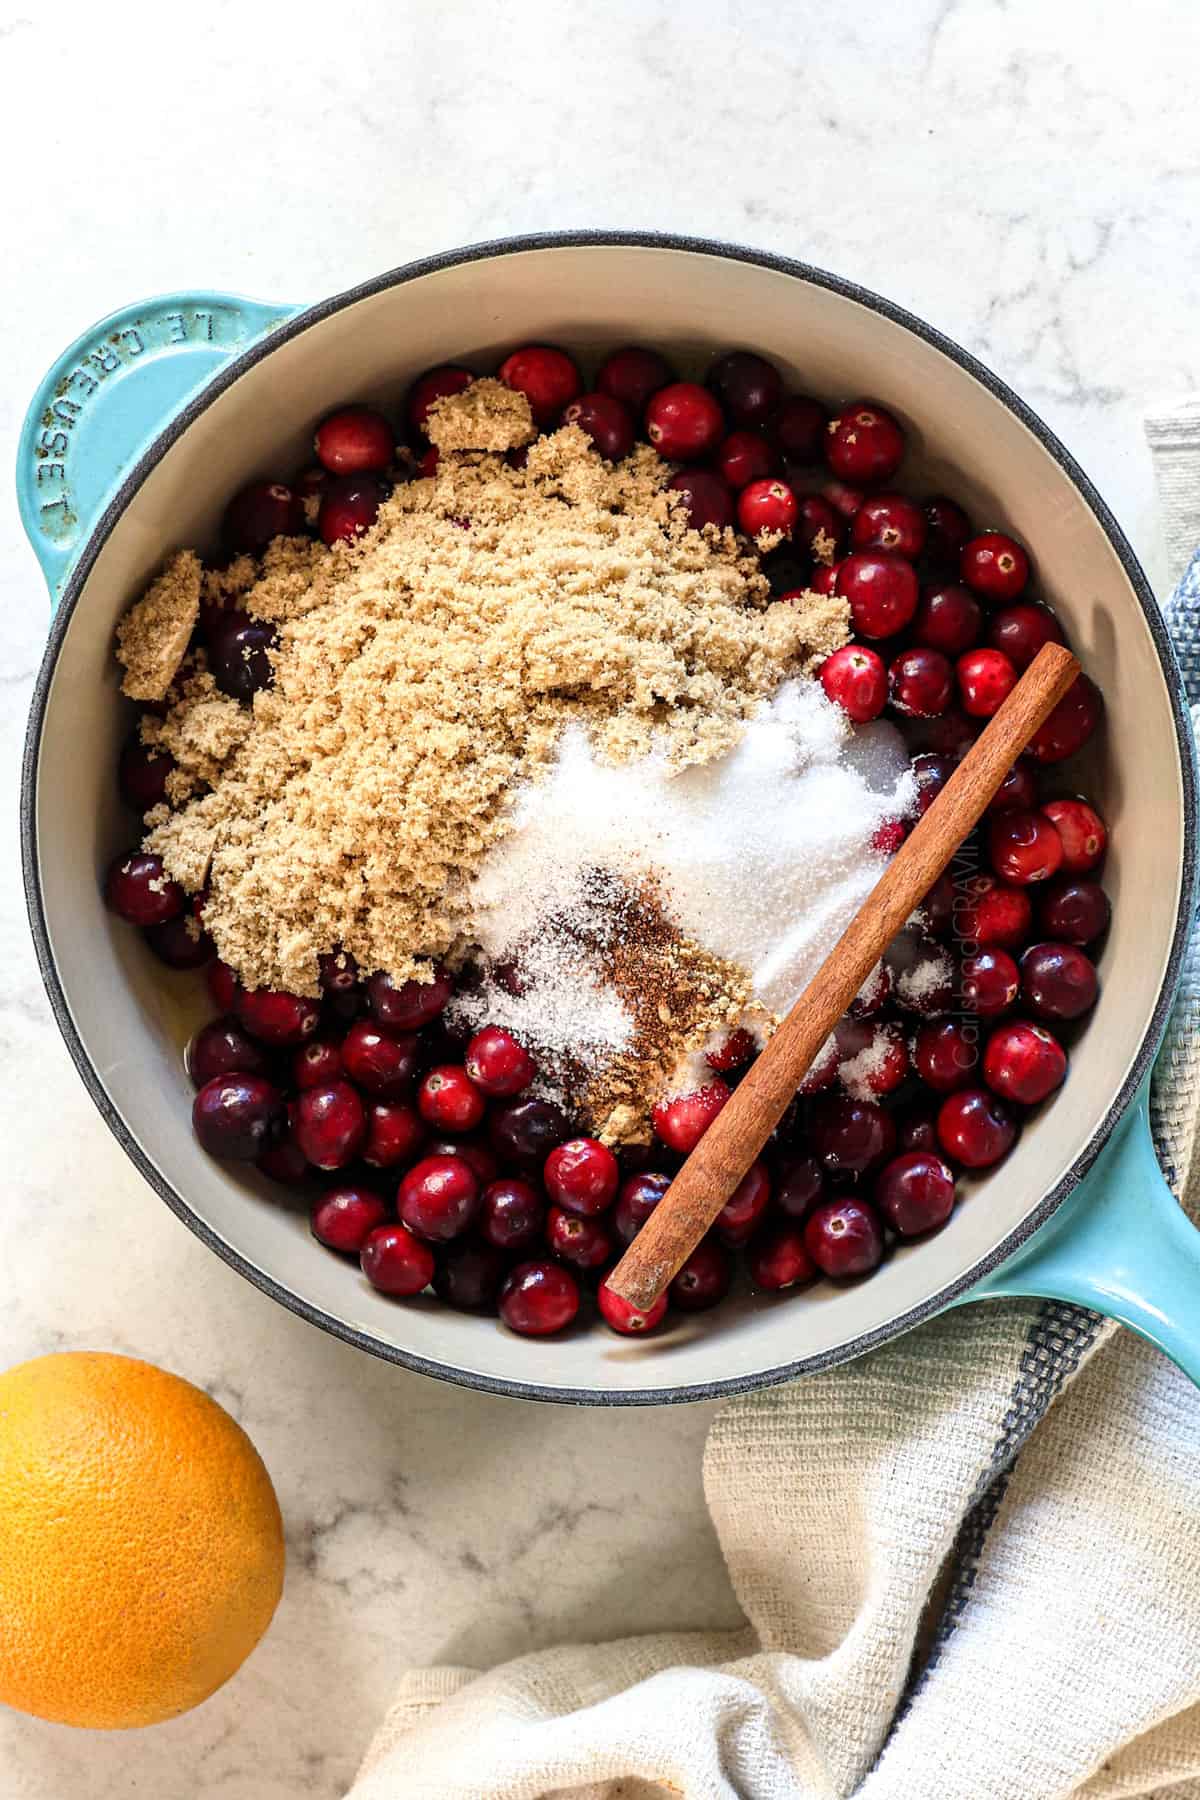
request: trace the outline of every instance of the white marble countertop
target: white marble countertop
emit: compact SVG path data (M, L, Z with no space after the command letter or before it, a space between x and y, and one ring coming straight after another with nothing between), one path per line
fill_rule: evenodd
M1200 29L1179 0L1144 0L1135 15L1088 0L872 0L856 8L724 0L666 4L364 0L351 10L208 5L197 14L135 3L109 15L70 0L49 11L0 4L0 143L9 175L0 430L11 452L26 402L50 359L91 320L128 299L199 283L288 300L320 297L419 254L512 231L603 225L691 231L796 254L892 295L974 349L1027 396L1082 459L1156 576L1158 560L1142 411L1200 381L1195 305L1200 259L1200 173L1191 82ZM74 1732L0 1712L0 1800L333 1798L344 1789L401 1666L440 1658L480 1664L565 1637L735 1621L736 1609L703 1507L698 1459L710 1408L578 1413L481 1397L380 1365L307 1327L240 1280L179 1225L129 1166L85 1096L49 1016L28 939L16 857L17 776L26 705L46 626L46 600L9 500L0 512L2 801L9 856L0 896L0 1062L8 1179L0 1365L61 1345L115 1346L166 1364L209 1387L247 1426L273 1471L290 1528L287 1593L268 1639L233 1683L191 1717L133 1737Z

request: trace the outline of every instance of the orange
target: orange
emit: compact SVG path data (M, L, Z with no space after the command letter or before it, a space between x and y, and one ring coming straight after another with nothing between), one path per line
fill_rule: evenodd
M189 1382L139 1360L116 1354L72 1352L42 1356L0 1374L0 1701L37 1717L78 1726L120 1729L163 1721L201 1702L234 1673L264 1633L280 1597L284 1565L282 1521L269 1475L245 1432L220 1406Z

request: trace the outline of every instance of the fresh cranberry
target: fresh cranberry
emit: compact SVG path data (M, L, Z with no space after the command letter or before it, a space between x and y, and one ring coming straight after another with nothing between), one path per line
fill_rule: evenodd
M250 619L240 613L231 613L220 630L210 633L208 656L209 669L217 688L230 697L249 704L255 694L273 685L274 671L271 655L277 644L275 628L266 622Z
M735 497L722 477L709 470L688 468L677 472L667 483L667 490L684 494L687 520L692 529L699 530L710 525L720 530L733 526L735 514Z
M627 1244L633 1240L670 1186L671 1179L668 1175L641 1170L630 1177L622 1184L613 1216L614 1229L622 1243Z
M659 1103L653 1110L653 1125L658 1136L669 1148L683 1154L689 1154L730 1097L730 1088L718 1077L698 1090L669 1098Z
M848 1009L848 1016L855 1020L865 1020L873 1018L881 1012L891 992L892 980L890 971L885 963L881 961L873 966Z
M917 646L901 652L892 662L888 670L890 699L895 710L909 717L931 717L941 715L949 706L954 690L954 670L948 659L937 650Z
M820 667L820 680L827 696L838 705L857 723L865 723L879 716L888 697L888 673L881 656L867 646L851 644L842 647L832 653Z
M470 370L454 365L441 365L424 373L411 385L406 399L405 412L409 427L415 436L424 436L430 409L437 400L461 393L476 379Z
M988 1041L983 1058L983 1075L987 1085L1004 1098L1025 1105L1036 1105L1062 1084L1067 1070L1067 1057L1060 1044L1044 1027L1015 1020L998 1028Z
M217 961L208 966L205 973L206 984L215 1005L223 1014L232 1011L239 988L237 978L231 967L223 962Z
M819 495L797 493L797 521L793 534L794 540L824 566L837 547L841 533L838 518L830 504Z
M528 1087L537 1074L537 1065L529 1054L511 1034L500 1027L489 1025L484 1027L471 1038L464 1055L464 1067L472 1082L488 1097L513 1097Z
M836 480L823 482L820 491L821 496L837 515L848 524L852 523L866 498L865 493L861 489Z
M787 395L781 401L770 424L771 433L781 454L802 467L821 462L823 445L829 417L826 409L816 400L806 395Z
M851 542L855 549L877 549L896 553L911 561L920 555L925 543L927 528L926 519L918 505L901 495L888 493L868 496L854 518L851 530Z
M392 1297L411 1297L421 1292L432 1281L436 1266L433 1252L401 1224L383 1224L368 1234L360 1253L361 1266L367 1278L376 1289Z
M696 1312L707 1310L717 1305L727 1295L732 1279L732 1261L727 1251L712 1239L704 1239L689 1256L670 1283L668 1291L670 1301L679 1311Z
M672 370L663 357L654 351L638 347L628 347L609 353L596 375L596 389L622 403L639 420L652 394L671 383L674 378Z
M855 1099L869 1099L893 1092L905 1079L909 1070L908 1052L898 1027L894 1023L874 1021L866 1022L843 1019L834 1031L840 1050L838 1077L843 1088Z
M756 1160L718 1214L714 1226L717 1236L729 1248L740 1248L748 1242L767 1208L771 1198L771 1181L766 1167L761 1160Z
M945 1153L970 1169L986 1168L998 1162L1011 1149L1016 1137L1016 1127L1008 1110L1000 1100L986 1089L973 1087L950 1094L939 1109L937 1126L939 1139Z
M913 730L913 737L919 747L952 757L957 762L967 753L981 729L979 722L972 720L957 707L951 707L945 713L930 720L918 721Z
M818 1270L806 1247L804 1227L798 1221L786 1220L767 1229L750 1247L747 1254L747 1266L751 1281L760 1290L774 1292L809 1283L816 1278Z
M308 1161L318 1168L334 1171L347 1165L358 1151L366 1135L366 1117L362 1101L354 1088L344 1079L300 1092L295 1105L292 1123L293 1136Z
M992 602L1014 600L1023 590L1029 578L1029 559L1023 547L1007 534L989 531L969 540L960 551L959 566L961 577L972 590Z
M212 940L191 914L182 914L162 923L144 928L143 935L148 946L156 957L166 966L175 970L194 970L202 967L210 961L214 953Z
M911 768L917 787L917 813L920 818L925 813L952 776L957 765L952 758L932 752L921 752L912 759Z
M422 1147L424 1156L445 1156L462 1158L473 1171L482 1189L495 1180L499 1173L499 1162L493 1151L481 1138L448 1136L431 1139Z
M964 940L980 947L1008 949L1027 941L1032 922L1032 904L1024 889L1000 883L991 875L973 876L967 885L959 913L961 935Z
M955 922L956 890L953 877L945 871L923 898L917 911L916 922L923 931L936 938L941 938L950 935Z
M424 1124L415 1108L407 1101L375 1100L368 1103L366 1110L367 1130L360 1152L361 1160L373 1168L390 1169L410 1160L421 1146L425 1137Z
M327 1247L340 1252L358 1255L370 1233L385 1223L388 1215L388 1205L378 1193L356 1184L332 1188L314 1207L310 1221L313 1235Z
M964 1010L983 1018L992 1018L1004 1012L1016 1001L1020 983L1019 970L1013 958L1003 949L979 949L977 954L963 962L961 972L961 996Z
M913 638L919 644L955 659L976 644L982 628L983 616L980 605L965 587L951 583L925 589L922 593L912 623Z
M991 816L988 832L988 853L995 873L1004 881L1017 885L1024 885L1048 879L1058 871L1063 859L1062 842L1052 822L1039 812L1013 809Z
M1079 879L1058 881L1039 898L1039 922L1042 930L1054 938L1076 945L1090 944L1104 932L1109 922L1111 909L1107 896L1097 882Z
M1001 651L984 648L970 651L960 657L956 666L956 673L963 710L971 717L988 718L995 714L1016 685L1018 676L1012 662Z
M988 813L999 813L1014 808L1026 810L1034 808L1037 803L1037 778L1034 765L1022 756L1005 776L988 806Z
M463 1067L452 1064L434 1066L425 1076L418 1089L417 1102L420 1113L427 1123L439 1130L457 1133L472 1131L482 1122L486 1107L485 1096L473 1083Z
M517 1252L529 1249L541 1239L547 1209L543 1196L530 1182L515 1177L490 1182L483 1190L477 1226L486 1241L500 1250Z
M495 1314L498 1297L508 1266L504 1256L490 1244L468 1240L454 1243L443 1249L438 1257L432 1285L439 1299L456 1310Z
M833 594L836 589L837 576L841 566L840 561L830 565L820 565L813 571L808 583L808 590L821 595ZM804 590L798 590L795 595L785 595L784 598L802 599Z
M739 491L750 484L764 479L770 475L774 460L770 444L760 432L748 430L738 430L726 437L718 447L715 458L716 469L731 488Z
M747 536L756 537L761 533L782 533L789 536L797 522L799 511L795 494L785 483L774 479L752 481L738 496L737 513L739 527Z
M1021 992L1024 1002L1036 1016L1057 1021L1067 1021L1080 1017L1094 1005L1098 994L1098 983L1095 968L1090 959L1075 944L1043 942L1030 946L1021 959Z
M278 482L255 481L240 489L226 507L222 522L222 537L227 549L236 553L261 554L277 536L296 535L304 531L303 503L290 487Z
M919 586L911 565L902 558L888 552L860 551L847 556L840 565L835 585L835 592L848 601L854 628L860 635L874 639L892 636L907 626L916 611Z
M571 1272L560 1264L547 1261L530 1261L518 1265L510 1271L502 1286L499 1299L500 1318L508 1328L523 1336L540 1337L551 1335L566 1328L577 1316L580 1300L578 1284Z
M235 999L234 1010L243 1027L255 1038L274 1047L291 1047L299 1045L315 1033L320 1019L320 1005L311 998L268 989L249 991L239 988Z
M395 447L394 432L385 417L373 408L357 405L342 408L327 416L317 428L314 439L314 451L319 462L331 473L339 476L386 470L392 461Z
M185 896L181 887L166 875L161 859L157 856L134 850L117 857L109 867L104 890L106 903L122 920L144 927L163 923L184 912Z
M972 1082L978 1060L977 1035L972 1027L955 1019L939 1019L926 1022L918 1030L913 1047L913 1067L926 1085L938 1093L949 1093Z
M821 1095L813 1104L809 1133L810 1146L830 1173L845 1176L855 1176L868 1172L886 1160L892 1153L895 1143L895 1125L891 1115L875 1102L840 1095L830 1096Z
M582 382L578 369L570 357L557 348L537 345L525 347L514 352L503 362L498 372L500 381L513 390L523 393L529 402L535 425L545 430L558 419L564 408L582 392Z
M420 1238L435 1242L448 1241L461 1235L474 1223L480 1204L480 1183L468 1163L463 1158L433 1155L422 1158L401 1179L397 1196L397 1209L400 1220Z
M775 366L757 354L745 351L732 351L718 358L709 369L707 382L726 412L739 427L758 427L764 425L774 413L782 397L782 380Z
M406 1095L411 1085L417 1062L417 1039L415 1033L395 1033L383 1030L371 1020L358 1020L351 1025L340 1047L345 1073L369 1094L380 1099L396 1099Z
M564 1113L552 1102L521 1096L493 1110L488 1125L490 1143L503 1162L515 1164L518 1168L539 1170L552 1149L569 1136L569 1127Z
M323 954L318 958L319 984L325 993L338 993L352 990L358 983L358 966L354 957L347 952L340 950Z
M821 1165L815 1156L802 1152L788 1155L777 1168L774 1186L774 1202L776 1210L793 1220L802 1220L823 1197L825 1190L825 1176Z
M874 401L859 400L846 407L829 424L824 442L825 457L830 470L844 481L864 485L877 485L887 481L896 473L904 454L905 442L903 431L894 417Z
M344 1070L340 1045L327 1040L312 1039L295 1051L292 1061L292 1074L295 1085L299 1090L327 1084L340 1078Z
M694 461L710 453L724 435L725 421L720 405L706 389L694 383L677 382L659 390L650 398L645 411L646 436L662 457L672 460Z
M614 1292L604 1281L598 1289L597 1298L599 1312L605 1323L621 1335L645 1335L657 1328L665 1316L668 1308L668 1294L664 1293L645 1311L637 1308Z
M408 980L397 984L385 972L372 975L368 984L368 999L371 1011L379 1023L389 1030L414 1031L432 1022L443 1010L453 991L453 979L441 965L433 965L429 981Z
M269 1179L282 1185L294 1188L307 1186L314 1172L299 1147L288 1132L261 1152L255 1160L255 1167Z
M547 1192L554 1203L570 1212L582 1215L593 1215L606 1211L616 1196L620 1178L617 1159L608 1148L593 1138L573 1138L552 1150L546 1160L543 1176Z
M802 1096L814 1095L830 1087L836 1079L840 1060L840 1051L835 1034L831 1033L819 1050L797 1089L797 1093Z
M237 1072L256 1074L265 1074L270 1064L261 1046L248 1036L233 1018L222 1017L205 1024L194 1034L185 1051L185 1066L194 1086L200 1088L217 1077Z
M907 1109L897 1117L897 1144L900 1151L936 1151L938 1147L936 1124L936 1109L918 1105Z
M884 1167L876 1180L875 1201L894 1230L902 1237L914 1237L938 1228L949 1218L955 1203L954 1175L948 1165L938 1156L925 1151L910 1151L895 1158Z
M618 400L602 392L596 392L575 398L563 409L562 422L563 426L576 425L588 436L599 455L613 463L622 460L632 452L634 441L634 421L626 407Z
M1050 609L1038 603L1024 602L999 610L992 616L988 630L988 642L991 647L1005 654L1017 670L1022 671L1028 667L1046 643L1065 643L1063 631Z
M716 1073L722 1073L743 1066L755 1056L757 1046L754 1038L749 1031L739 1027L733 1031L719 1048L708 1051L705 1056L706 1065Z
M926 501L924 509L928 527L926 549L928 557L937 564L957 567L961 550L971 535L971 526L963 509L954 501L942 496L935 496Z
M555 1256L582 1271L591 1271L603 1268L611 1263L615 1249L614 1238L607 1222L596 1218L583 1217L553 1204L547 1213L545 1234L547 1246Z
M877 1214L868 1203L849 1197L822 1205L809 1218L804 1228L805 1247L813 1263L826 1275L835 1279L846 1279L866 1274L878 1266L883 1256L883 1235Z
M214 1077L203 1085L194 1098L192 1118L195 1135L206 1152L215 1157L251 1161L282 1133L287 1121L282 1098L274 1085L259 1075L235 1071Z
M387 497L387 485L374 473L365 473L335 478L330 484L321 501L317 521L317 530L324 543L330 547L339 542L351 542L366 532L375 524L382 501Z
M167 778L175 767L174 759L164 750L145 745L136 732L123 745L118 764L119 787L123 799L132 809L142 814L163 803L166 795Z
M1107 830L1101 818L1087 802L1076 797L1049 801L1040 810L1053 825L1060 839L1063 851L1062 866L1065 872L1076 875L1089 873L1102 863L1107 846Z
M955 970L952 958L944 947L931 939L920 936L914 939L906 938L904 944L912 947L906 951L904 963L894 969L893 997L903 1010L926 1017L932 1017L947 1011L953 1003Z

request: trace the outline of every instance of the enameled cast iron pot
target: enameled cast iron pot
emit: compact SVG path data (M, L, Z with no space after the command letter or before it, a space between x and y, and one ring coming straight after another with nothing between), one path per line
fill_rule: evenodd
M862 1353L961 1298L1036 1293L1077 1301L1123 1318L1200 1378L1200 1240L1171 1198L1149 1148L1145 1087L1176 983L1193 904L1196 796L1188 716L1170 647L1145 578L1117 525L1079 466L1029 408L977 361L921 321L845 281L779 258L691 239L583 233L491 243L415 263L311 308L265 305L217 294L182 294L131 306L90 330L56 362L31 406L20 448L19 491L25 524L50 586L55 614L29 722L22 805L24 870L37 953L58 1023L91 1095L138 1169L205 1243L269 1294L347 1341L426 1373L525 1397L608 1404L696 1399L769 1383ZM205 1157L190 1135L181 986L101 904L101 873L131 834L115 793L116 752L130 725L112 649L115 621L175 547L211 542L225 500L244 481L306 462L313 421L336 403L364 398L391 407L418 371L450 359L489 371L508 348L527 341L561 342L587 360L630 340L659 346L689 368L718 348L747 344L770 356L797 386L835 401L866 392L898 411L912 434L907 480L961 497L977 520L1010 528L1033 549L1041 585L1107 700L1107 727L1085 776L1113 829L1107 875L1114 921L1101 964L1102 994L1060 1095L1029 1125L1012 1157L970 1191L941 1235L898 1253L872 1279L849 1289L741 1299L644 1343L597 1330L537 1344L427 1301L394 1304L371 1290L355 1269L312 1244L305 1219L268 1188Z

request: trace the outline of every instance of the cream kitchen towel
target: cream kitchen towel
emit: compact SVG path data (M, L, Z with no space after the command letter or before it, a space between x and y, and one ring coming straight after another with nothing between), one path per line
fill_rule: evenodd
M358 1775L352 1800L643 1800L682 1793L689 1800L1053 1800L1200 1799L1200 1396L1166 1359L1094 1314L1056 1303L989 1303L953 1313L848 1366L730 1403L715 1419L705 1452L705 1493L747 1624L736 1632L656 1636L543 1651L488 1672L445 1667L408 1673ZM1200 948L1194 946L1160 1066L1153 1114L1163 1166L1193 1212L1200 1201L1200 1158L1194 1157L1200 1090ZM1200 405L1150 422L1171 553L1200 542ZM1182 576L1168 609L1193 699L1200 699L1200 556ZM929 1648L911 1678L920 1626Z

